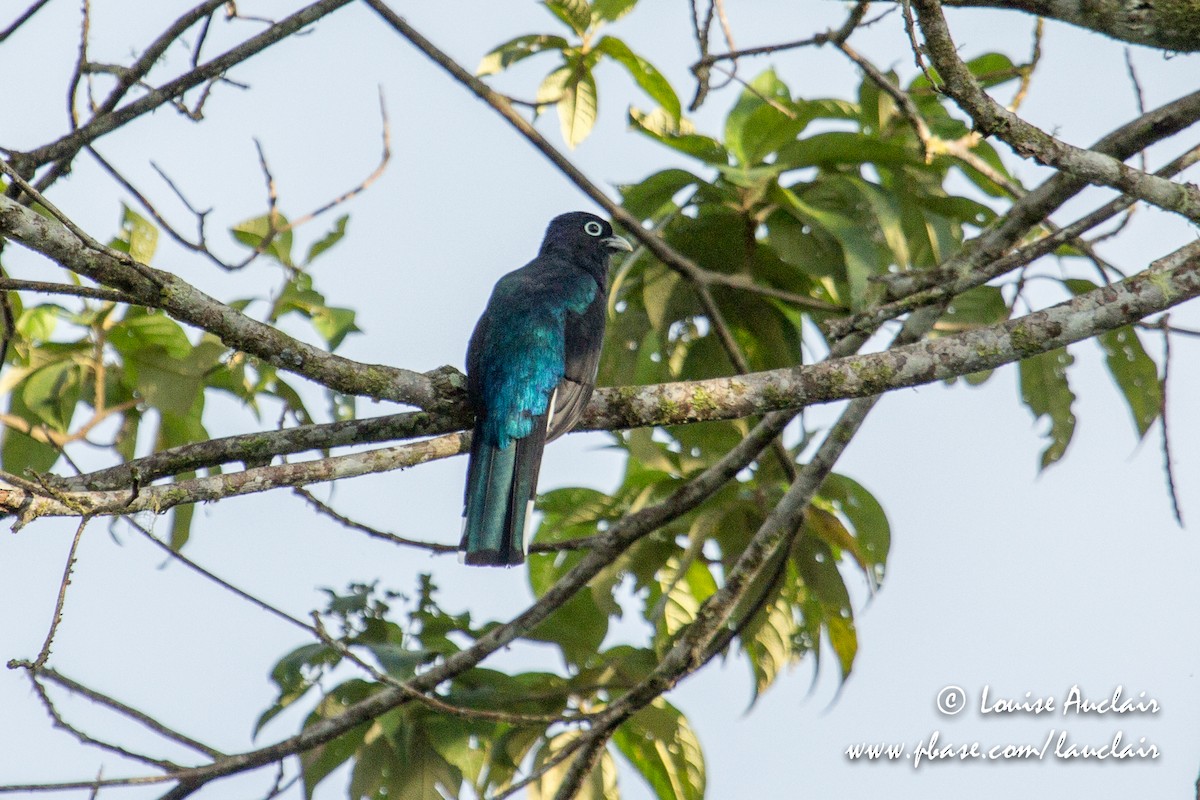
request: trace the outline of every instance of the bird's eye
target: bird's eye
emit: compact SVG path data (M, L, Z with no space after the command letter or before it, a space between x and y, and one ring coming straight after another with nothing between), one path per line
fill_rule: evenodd
M584 226L584 232L593 237L601 235L603 230L602 226L599 222L593 221L588 221Z

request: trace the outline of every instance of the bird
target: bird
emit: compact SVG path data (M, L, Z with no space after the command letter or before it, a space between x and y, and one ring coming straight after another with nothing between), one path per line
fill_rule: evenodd
M459 551L466 565L511 566L523 563L544 445L569 431L578 421L594 390L605 326L607 273L612 254L633 249L606 220L586 212L569 212L550 221L535 259L499 279L469 341L466 360L468 400L475 417L464 496L463 531Z

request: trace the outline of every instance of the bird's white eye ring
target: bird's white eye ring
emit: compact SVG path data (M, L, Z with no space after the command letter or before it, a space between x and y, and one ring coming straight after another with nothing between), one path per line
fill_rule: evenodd
M602 226L599 222L593 221L588 221L584 226L584 232L591 236L600 236L603 230Z

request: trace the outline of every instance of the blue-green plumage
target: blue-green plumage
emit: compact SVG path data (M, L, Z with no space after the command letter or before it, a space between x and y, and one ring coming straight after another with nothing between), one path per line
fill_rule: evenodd
M582 211L557 216L549 225L537 257L527 265L500 278L471 338L467 355L468 394L476 415L464 502L464 530L460 548L467 564L512 565L524 561L524 535L535 492L543 445L571 429L582 413L593 390L604 329L607 269L611 252L631 248L604 220Z

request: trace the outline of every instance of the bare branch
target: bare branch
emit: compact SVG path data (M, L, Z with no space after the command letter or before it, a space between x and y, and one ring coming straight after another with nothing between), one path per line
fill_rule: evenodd
M146 511L160 513L178 505L209 501L265 491L285 486L305 485L403 468L465 452L470 443L466 433L453 433L419 442L319 460L260 467L142 488L131 496L130 491L65 491L51 487L32 499L26 489L0 487L0 510L19 517L13 528L17 529L41 516L126 515Z
M50 1L48 0L37 0L23 12L7 27L0 32L0 44L8 38L27 22L42 8Z
M115 302L132 303L132 299L123 293L115 290L46 282L6 278L0 278L0 291L25 291L72 296Z
M598 391L583 419L583 429L679 424L708 420L736 418L856 397L864 397L992 368L1061 347L1131 323L1200 295L1200 243L1193 243L1152 264L1150 268L1121 282L1100 288L1057 305L1005 323L872 354L833 359L818 364L724 378ZM18 527L40 516L112 515L146 510L159 511L178 505L388 470L464 452L467 434L455 433L407 445L315 461L264 467L147 488L131 499L126 492L66 492L34 496L22 488L0 489L0 507L19 516Z
M299 619L255 596L231 584L197 563L158 538L147 528L128 516L125 516L125 521L170 558L183 564L188 568L238 597L260 609L311 634L316 635L315 629Z
M266 324L257 321L204 294L174 274L139 264L126 254L116 252L91 240L87 235L53 223L9 198L0 197L0 233L99 283L124 291L139 303L167 311L178 320L211 332L232 348L239 349L287 371L300 374L344 393L370 396L429 408L440 400L436 377L381 365L364 365L329 353L295 339ZM453 396L454 386L445 386L440 391Z
M299 734L258 750L226 756L208 765L183 770L168 776L152 776L99 781L102 786L134 785L149 783L175 782L184 790L215 779L253 769L326 743L365 721L412 700L411 691L427 692L482 661L487 656L525 634L563 604L616 557L643 536L695 508L752 462L788 424L793 415L787 411L767 415L743 440L717 462L659 504L644 508L620 520L603 535L603 545L588 553L533 605L509 622L492 628L471 646L407 682L406 691L390 687L344 709L338 716L315 722ZM0 791L50 791L73 788L91 788L96 781L0 786Z
M80 521L69 549L51 622L43 645L32 665L34 671L43 667L49 657L55 633L61 620L67 589L71 581L71 576L75 565L78 546L85 528L91 517L84 516Z
M426 550L435 554L446 554L458 552L458 546L412 539L385 532L351 519L339 513L330 506L317 498L309 491L301 487L294 487L293 492L304 499L309 505L320 513L336 521L344 527L361 532L373 538L403 546Z
M1030 124L992 99L980 86L958 54L937 0L913 0L925 40L925 50L943 78L945 90L972 119L978 129L986 135L994 135L1006 142L1017 154L1063 171L1094 184L1110 187L1168 211L1177 213L1193 221L1200 221L1200 189L1145 173L1102 153L1069 145Z
M1119 40L1150 47L1169 52L1194 52L1200 49L1200 30L1195 22L1194 7L1188 0L1159 0L1155 2L1140 2L1132 0L1122 0L1097 4L1072 0L946 0L945 4L950 6L1017 10L1053 19Z
M145 485L163 477L234 462L253 463L267 458L315 450L437 435L470 428L470 420L463 414L434 415L418 412L299 426L273 431L255 432L185 444L111 467L82 475L56 478L55 485L64 490L116 490L124 487Z
M75 131L53 142L23 154L22 162L36 167L55 161L72 158L84 146L209 80L223 74L231 68L353 1L351 0L319 0L289 16L259 34L179 77L116 109L117 104L129 87L123 80L101 105L95 118ZM179 19L130 69L129 79L140 80L172 41L194 24L222 4L224 0L208 0Z
M11 661L8 668L22 668L27 670L33 689L44 709L52 721L53 726L68 733L82 744L96 747L132 760L138 761L168 772L179 769L179 765L169 761L155 758L145 754L130 750L117 744L96 738L80 730L66 721L56 707L38 678L41 668L27 662ZM0 787L1 792L8 787Z
M49 667L41 667L37 672L37 677L60 686L93 702L111 709L126 718L136 722L166 738L212 758L222 758L224 754L185 735L167 727L157 720L142 712L78 682ZM34 665L24 662L11 662L10 667L14 665L28 669Z

